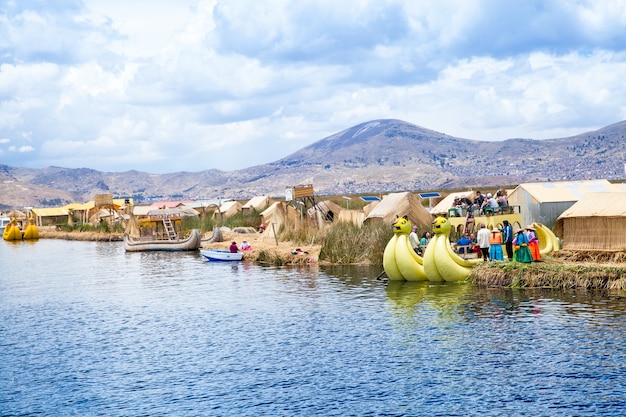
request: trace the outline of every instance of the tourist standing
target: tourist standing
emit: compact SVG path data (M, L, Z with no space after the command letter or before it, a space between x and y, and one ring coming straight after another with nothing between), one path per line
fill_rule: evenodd
M503 223L504 227L501 229L502 235L503 233L502 239L505 245L507 256L509 261L513 261L513 239L514 239L512 226L509 224L508 220L504 220Z
M417 233L418 229L417 226L412 226L412 230L410 234L409 235L409 239L411 246L415 252L419 254L420 252L420 244L419 239Z
M489 257L490 237L491 233L484 223L480 223L480 228L476 236L477 243L480 248L482 256L484 261L489 261Z

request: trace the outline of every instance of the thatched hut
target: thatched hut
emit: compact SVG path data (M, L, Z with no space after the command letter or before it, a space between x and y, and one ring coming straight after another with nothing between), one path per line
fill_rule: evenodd
M270 205L271 201L268 196L256 196L251 199L242 206L242 212L245 214L253 210L257 212L261 212L266 209Z
M430 214L436 216L447 216L450 210L454 205L454 201L458 198L469 198L472 202L475 196L475 191L465 191L461 192L454 192L449 194L440 201L430 210Z
M242 210L242 206L240 202L236 201L229 201L223 203L215 213L215 217L219 216L223 220L231 217L241 212Z
M601 192L622 192L626 191L623 184L612 184L607 179L596 180L556 182L528 183L518 185L509 195L508 200L510 205L519 205L521 209L522 223L527 224L537 221L549 227L553 227L558 217L588 193Z
M261 222L266 228L264 233L270 236L274 236L274 233L278 233L283 226L292 225L296 225L300 220L300 215L298 211L290 205L286 204L285 202L277 201L263 211L260 215Z
M365 212L362 210L342 210L339 214L338 219L337 217L337 222L344 223L350 223L359 226L361 226L365 220L366 216Z
M315 205L307 210L308 217L313 217L317 216L325 221L330 222L334 222L338 217L340 213L344 210L342 207L330 200L326 200L315 203Z
M430 230L432 222L432 218L430 214L415 195L409 192L403 192L399 193L392 193L384 196L382 200L369 214L365 219L365 223L376 223L390 225L394 223L397 217L401 217L406 215L413 225L417 225L421 230Z
M601 193L588 193L558 217L555 227L556 234L562 239L564 250L581 251L626 251L626 199L626 192Z
M67 210L63 208L32 208L32 214L35 219L35 224L39 227L45 226L49 226L66 225L71 224L71 213Z

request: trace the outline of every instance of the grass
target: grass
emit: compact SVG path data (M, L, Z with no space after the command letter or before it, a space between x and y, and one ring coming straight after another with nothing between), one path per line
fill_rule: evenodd
M337 223L328 228L325 234L321 240L321 248L319 259L336 264L366 264L381 265L383 254L386 245L393 235L392 227L376 225L374 226L365 225L361 226L345 223Z
M478 285L490 287L527 288L554 288L565 289L576 288L622 290L626 290L626 269L622 266L574 265L568 265L545 262L526 263L510 262L503 263L488 263L474 267L468 279Z
M107 221L96 224L98 225L93 225L89 223L81 224L79 223L71 225L65 224L57 225L56 228L58 231L69 232L79 232L102 233L124 233L124 226L120 223L115 223L111 226Z

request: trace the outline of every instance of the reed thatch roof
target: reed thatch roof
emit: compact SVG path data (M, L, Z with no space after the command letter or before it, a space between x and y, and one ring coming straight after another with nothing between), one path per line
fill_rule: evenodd
M400 193L392 193L384 196L382 200L369 214L366 218L364 222L379 222L385 224L392 225L395 221L397 217L401 217L406 215L413 225L417 225L423 229L430 229L432 222L432 216L423 206L416 196L409 192L402 192Z
M599 192L597 193L588 193L558 217L555 227L556 234L562 238L563 250L626 251L626 234L622 232L626 229L626 192Z
M453 207L453 204L456 198L461 198L466 197L473 201L475 193L474 191L465 191L463 192L457 192L451 193L444 198L438 203L430 210L430 214L438 216L443 215L447 215L449 209Z

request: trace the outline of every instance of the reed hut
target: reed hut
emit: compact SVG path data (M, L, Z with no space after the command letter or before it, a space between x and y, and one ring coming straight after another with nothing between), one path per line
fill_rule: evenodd
M399 193L392 193L384 196L382 200L369 214L363 223L370 224L383 224L391 226L395 222L397 217L401 217L406 215L413 225L417 225L421 230L431 230L432 218L430 214L421 203L416 195L409 192L403 192Z
M440 201L430 210L430 214L434 216L442 216L447 217L450 209L454 206L454 201L458 198L468 198L473 202L475 195L475 191L464 191L462 192L454 192L449 194Z
M357 226L361 226L365 220L366 216L364 210L347 210L343 209L339 214L337 221L341 223L349 223Z
M561 238L563 250L580 251L626 251L626 192L616 192L606 193L601 192L597 193L588 193L558 217L555 227L556 234Z
M251 199L242 206L242 213L247 214L253 210L259 213L266 209L271 203L271 199L267 196L256 196Z
M340 213L344 210L342 207L330 200L326 200L315 203L317 204L307 210L308 217L313 217L318 216L325 221L330 222L334 222L338 217Z
M33 208L31 212L35 220L35 224L39 227L48 226L67 225L72 223L71 216L71 212L64 208Z
M227 219L233 216L242 211L242 206L240 202L236 201L229 201L223 203L215 213L215 217L220 216L222 220Z
M300 214L292 206L280 201L275 202L262 212L260 216L261 223L265 226L265 236L273 236L281 230L279 229L292 225L294 226L299 223Z
M612 184L607 179L598 180L553 182L527 183L518 185L509 195L508 200L510 205L519 205L523 224L529 224L533 222L539 222L551 228L553 227L558 217L588 193L603 192L626 192L624 184Z

